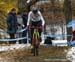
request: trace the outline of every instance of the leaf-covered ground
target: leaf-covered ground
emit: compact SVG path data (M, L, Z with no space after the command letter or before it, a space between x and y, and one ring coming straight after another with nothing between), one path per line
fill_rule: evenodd
M25 49L27 48L17 50L4 52L0 52L0 57L1 57L0 61L4 61L3 60L7 62L71 62L67 60L68 61L60 61L62 60L56 61L50 60L51 59L66 59L66 52L63 51L70 49L69 48L71 47L59 47L45 46L40 46L39 49L39 56L33 56L33 54L32 54L30 49ZM46 61L46 59L47 59L47 60ZM48 59L49 59L49 60L48 60Z

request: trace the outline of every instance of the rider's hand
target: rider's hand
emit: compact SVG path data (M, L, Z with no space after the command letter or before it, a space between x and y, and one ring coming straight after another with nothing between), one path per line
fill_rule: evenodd
M30 26L28 24L27 27L28 31L30 28Z
M27 25L27 29L29 29L29 25Z
M44 30L44 25L42 25L42 33Z

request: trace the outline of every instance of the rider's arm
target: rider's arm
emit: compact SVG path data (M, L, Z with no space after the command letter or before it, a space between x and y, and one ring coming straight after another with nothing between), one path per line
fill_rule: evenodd
M42 24L44 27L45 21L40 11L38 11L38 12L40 16L42 21Z
M30 21L30 17L32 12L30 11L28 15L27 27L29 25Z

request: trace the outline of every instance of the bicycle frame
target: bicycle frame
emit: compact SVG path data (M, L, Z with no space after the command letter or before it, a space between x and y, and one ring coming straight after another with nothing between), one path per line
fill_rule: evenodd
M33 56L38 55L39 42L39 34L38 36L39 32L38 29L42 27L30 27L34 29L33 32L32 36L33 34L32 39L32 46L33 46L32 50L34 54L35 55Z
M37 31L39 33L38 30L39 28L41 28L41 27L35 27L33 26L30 28L33 29L33 34L34 34L34 32L36 32ZM35 31L35 30L37 30Z
M34 29L38 29L43 27L39 26L41 27L31 26L33 27L29 27L32 29L33 28Z

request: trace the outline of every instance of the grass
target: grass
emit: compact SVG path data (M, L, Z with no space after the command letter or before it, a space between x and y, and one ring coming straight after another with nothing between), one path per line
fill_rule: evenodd
M54 47L50 46L52 47L47 46L43 47L45 46L40 46L39 51L39 56L33 56L33 54L31 54L31 50L29 49L24 49L26 48L17 50L5 52L0 52L0 56L7 60L8 58L9 62L64 62L63 61L45 61L45 59L66 59L66 52L65 54L64 50L67 50L72 47ZM65 62L66 62L71 62L67 60L67 61L66 60Z

